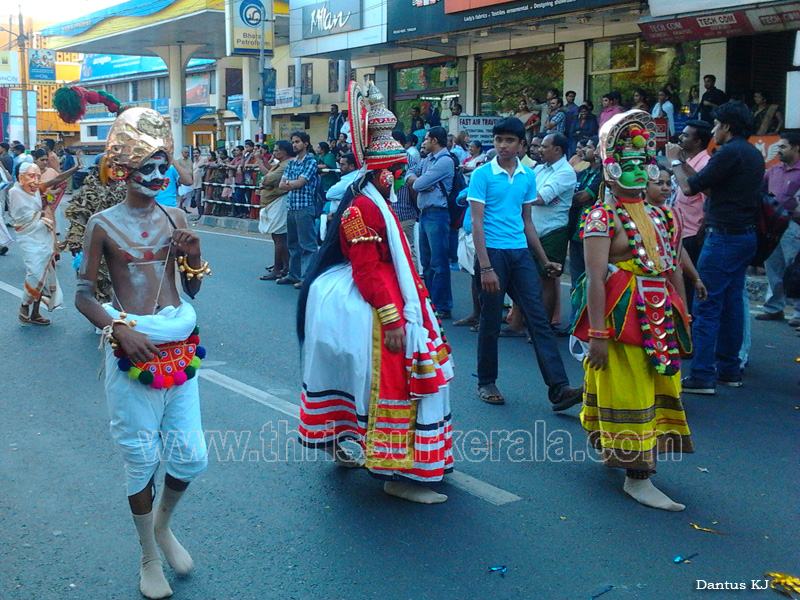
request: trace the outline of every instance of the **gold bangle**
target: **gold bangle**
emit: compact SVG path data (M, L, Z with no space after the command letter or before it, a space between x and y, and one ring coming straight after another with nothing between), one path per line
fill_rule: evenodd
M191 279L195 277L199 280L202 280L205 275L211 275L212 273L208 261L202 261L201 267L195 268L191 267L188 263L186 255L182 255L177 258L178 267L178 271L186 275L187 279Z
M376 309L381 324L386 325L396 322L400 320L400 316L396 305L392 303Z

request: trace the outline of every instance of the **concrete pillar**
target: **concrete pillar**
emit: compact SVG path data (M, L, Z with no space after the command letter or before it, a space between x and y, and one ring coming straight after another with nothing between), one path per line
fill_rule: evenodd
M347 102L347 90L349 85L350 77L349 73L350 69L350 64L348 60L338 60L338 70L339 92L338 99L340 103Z
M703 76L706 74L712 74L716 76L716 87L722 90L726 90L727 44L727 40L723 38L721 39L706 40L701 41L700 52L700 69L699 80L700 94L704 93L703 82Z
M390 70L389 66L376 66L373 76L372 76L367 79L373 80L375 84L384 94L386 98L389 90L390 90L389 77Z
M794 70L787 73L786 97L784 107L795 107L795 110L784 110L785 120L785 128L790 129L795 129L800 128L800 112L796 109L800 104L800 71ZM797 32L795 42L793 65L800 68L800 32Z
M182 44L147 48L159 56L165 63L168 69L170 93L169 104L169 116L176 154L179 154L179 149L185 145L184 128L182 122L182 108L185 102L186 93L185 80L185 73L186 67L193 54L197 52L203 45Z
M302 59L298 57L299 58L295 58L295 80L293 84L294 87L302 87Z
M570 90L576 91L576 103L579 105L585 98L585 84L586 46L584 41L578 42L564 43L564 68L562 92L565 93Z
M465 59L459 59L459 101L462 105L464 115L477 115L479 110L477 98L477 90L478 90L476 78L477 77L476 68L477 62L474 55L470 55Z
M259 92L261 85L258 62L257 58L243 57L242 62L243 84L243 101L242 140L254 139L259 130L259 121L254 116L252 108L252 101L259 101Z

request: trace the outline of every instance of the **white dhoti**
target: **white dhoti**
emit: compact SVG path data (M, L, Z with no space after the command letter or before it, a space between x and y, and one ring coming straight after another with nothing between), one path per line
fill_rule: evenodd
M202 425L197 376L169 389L155 389L130 378L117 365L118 359L106 344L105 383L110 420L110 431L122 455L125 467L127 495L133 495L146 488L161 462L165 463L167 473L180 481L190 482L207 468L207 449ZM196 324L196 313L191 304L183 303L178 307L166 307L155 315L143 316L128 314L127 318L137 320L135 330L146 334L155 345L186 340L191 334ZM120 313L107 303L104 307L112 318L119 318Z
M263 234L283 234L287 233L287 219L288 217L286 199L286 195L279 198L260 210L259 215L259 232Z

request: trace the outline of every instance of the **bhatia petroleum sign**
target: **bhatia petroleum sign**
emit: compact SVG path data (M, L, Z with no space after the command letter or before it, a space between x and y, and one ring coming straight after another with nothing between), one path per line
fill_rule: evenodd
M226 9L226 33L227 55L232 56L259 56L261 49L261 40L262 24L265 37L264 44L265 55L272 56L274 47L272 2L268 0L266 4L260 0L232 0L225 3Z

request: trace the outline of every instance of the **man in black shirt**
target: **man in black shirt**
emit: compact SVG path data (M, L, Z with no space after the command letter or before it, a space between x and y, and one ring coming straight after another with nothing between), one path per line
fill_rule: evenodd
M746 140L753 126L752 116L746 105L737 101L730 101L714 109L714 138L720 148L698 174L683 161L680 146L668 144L665 155L672 163L676 180L687 197L708 189L708 197L704 205L706 233L704 243L697 266L698 273L708 289L708 299L695 306L693 331L694 353L691 375L683 380L683 392L710 395L716 393L715 383L732 387L742 386L739 352L742 344L745 309L743 298L746 269L756 250L755 226L765 168L762 154Z
M712 125L714 124L713 110L727 101L727 96L725 92L715 87L716 80L716 76L712 74L708 74L703 77L704 86L706 90L701 99L700 108L700 119Z

